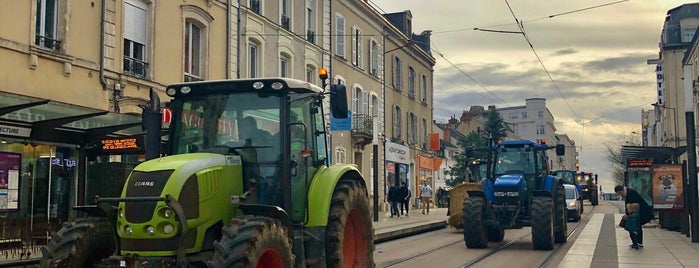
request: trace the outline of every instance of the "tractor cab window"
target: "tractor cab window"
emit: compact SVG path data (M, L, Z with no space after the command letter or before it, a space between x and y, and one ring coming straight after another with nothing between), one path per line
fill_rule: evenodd
M531 149L519 147L521 148L499 148L497 154L497 161L495 164L495 174L497 175L518 173L523 174L533 174L535 171L534 166L535 162L533 159L533 153Z
M556 174L556 177L562 180L564 183L569 184L575 184L575 176L573 172L558 171Z

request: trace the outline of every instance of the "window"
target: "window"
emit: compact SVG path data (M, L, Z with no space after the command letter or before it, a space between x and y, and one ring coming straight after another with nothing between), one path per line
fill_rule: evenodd
M200 27L191 21L185 21L185 56L184 54L185 61L185 81L197 81L202 80L201 74L201 31Z
M315 0L306 0L306 18L307 36L307 40L312 43L316 42L315 41L315 14L314 10L315 6Z
M379 101L378 96L372 94L371 96L371 100L369 110L371 116L379 116Z
M290 1L292 0L280 0L280 23L281 27L287 30L290 30L290 20L291 22L290 15Z
M421 138L420 136L421 142L423 149L427 149L429 148L428 143L428 128L427 121L424 117L422 120L422 127Z
M248 57L249 65L249 76L250 78L254 78L258 77L259 73L259 56L258 45L255 43L249 43L249 53Z
M344 148L338 147L336 150L336 154L335 163L345 163L345 161L346 153Z
M315 83L316 72L314 67L309 65L309 66L306 67L306 82L313 84Z
M362 34L361 30L355 26L353 27L352 28L352 64L357 67L362 68L363 67L362 60L361 55L362 57L362 47L361 45L363 41Z
M402 134L401 129L402 131L401 123L402 125L401 118L401 114L402 112L400 107L395 105L392 116L393 124L393 137L396 139L402 139Z
M695 28L684 28L683 31L682 42L691 42L697 29Z
M422 75L421 78L421 102L426 105L427 101L427 79L426 75Z
M394 57L393 70L393 85L396 90L401 90L402 86L402 69L401 62L400 58L396 57Z
M130 0L125 2L124 7L124 37L123 48L124 52L123 67L125 74L135 76L141 78L145 78L147 70L148 64L146 60L147 28L147 6L144 2Z
M374 76L375 77L380 77L379 70L379 60L380 62L379 56L380 58L379 46L378 42L375 40L371 40L370 45L370 63L369 70L370 74Z
M261 14L261 0L250 0L249 8L255 13L260 14Z
M527 113L528 112L525 111L521 112L521 117L524 119L528 118L527 117Z
M416 144L417 142L418 126L417 122L417 118L414 113L410 112L408 115L408 120L409 118L408 125L409 123L408 130L409 128L408 140L409 144Z
M336 31L336 49L335 54L342 57L345 57L345 36L344 38L345 32L345 19L342 15L338 14L336 16L336 25L335 23Z
M509 119L512 120L517 120L518 118L518 114L515 112L511 113L509 113Z
M361 111L360 106L362 102L361 99L362 95L362 91L361 88L355 85L353 90L352 93L352 106L351 108L354 114L361 114Z
M544 116L544 111L538 111L538 118L543 118Z
M413 67L409 66L408 80L409 84L408 85L408 94L409 98L414 99L415 99L416 96L414 95L416 94L415 89L416 84L415 69L414 71Z
M543 125L537 125L537 135L545 135L545 126Z
M37 0L36 26L35 37L35 45L54 50L59 50L61 41L58 40L58 5L57 0Z
M280 77L289 77L289 59L285 56L282 55L280 58Z

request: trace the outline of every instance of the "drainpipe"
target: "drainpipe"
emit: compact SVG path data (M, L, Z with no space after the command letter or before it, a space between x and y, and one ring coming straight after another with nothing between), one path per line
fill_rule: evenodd
M240 50L241 44L241 39L240 41L241 35L241 0L238 0L237 15L237 31L236 36L237 34L236 63L236 78L240 78L240 54L241 48Z
M106 0L102 0L101 12L100 31L100 49L99 72L99 79L103 90L107 91L107 83L104 76L104 36L105 32L104 27L105 27L106 5Z
M230 64L230 27L231 29L230 20L231 19L230 12L231 4L230 0L227 0L226 3L226 35L225 33L226 39L226 50L225 48L226 54L226 79L230 79L230 73L231 69Z

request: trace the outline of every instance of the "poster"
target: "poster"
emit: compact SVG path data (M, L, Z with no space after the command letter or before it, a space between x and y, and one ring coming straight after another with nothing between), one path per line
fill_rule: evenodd
M641 196L649 205L653 205L653 198L652 200L653 190L651 178L651 167L649 166L645 167L641 166L639 167L628 167L628 181L627 187L636 190Z
M14 153L0 152L0 212L10 212L18 210L19 198L19 187L21 155Z
M654 165L652 169L652 177L653 203L655 209L664 210L680 210L684 209L683 188L682 165Z

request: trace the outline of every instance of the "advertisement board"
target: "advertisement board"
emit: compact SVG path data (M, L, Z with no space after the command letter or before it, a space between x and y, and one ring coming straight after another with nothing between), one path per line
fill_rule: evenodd
M0 152L0 212L13 212L19 210L19 201L20 175L21 155L16 153Z
M654 209L661 210L680 210L684 209L682 165L671 165L654 165L652 168L652 181L653 201Z
M652 197L653 193L651 175L651 166L636 166L634 167L628 167L627 187L636 190L641 196L649 205L653 205L653 201Z

